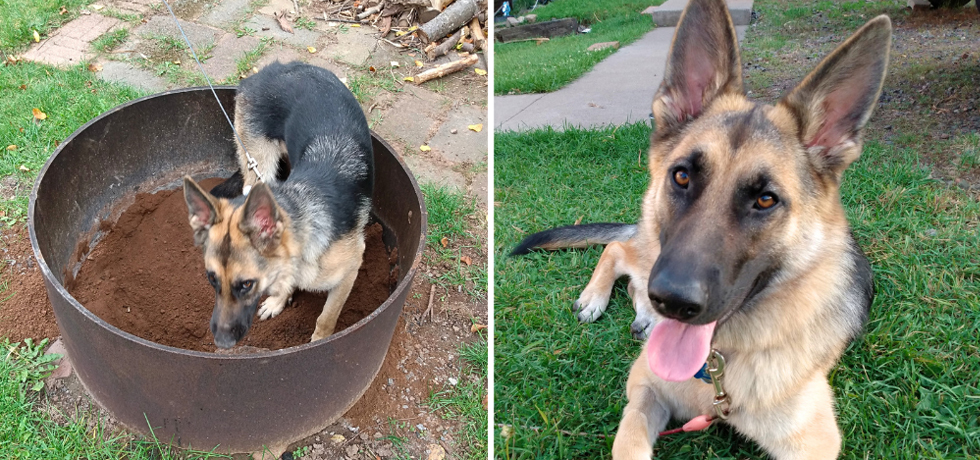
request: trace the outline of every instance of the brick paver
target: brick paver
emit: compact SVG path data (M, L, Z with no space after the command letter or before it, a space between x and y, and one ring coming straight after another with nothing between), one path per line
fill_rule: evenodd
M94 14L82 16L66 24L61 28L57 30L47 39L34 45L22 57L28 60L58 66L68 66L76 64L94 56L90 47L91 42L122 22L117 19Z

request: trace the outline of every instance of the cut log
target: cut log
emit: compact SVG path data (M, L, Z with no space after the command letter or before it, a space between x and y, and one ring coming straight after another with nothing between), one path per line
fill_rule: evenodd
M436 46L426 53L430 61L438 57L446 54L457 45L462 35L462 30L459 30L452 36L441 44Z
M495 39L503 42L507 42L525 39L541 37L549 38L577 33L578 29L578 23L576 19L572 18L566 18L508 28L501 29L495 31Z
M427 81L445 76L467 68L476 64L480 61L478 55L469 55L460 60L441 65L437 67L420 73L414 76L414 82L420 84Z
M437 41L442 37L458 29L469 21L479 13L479 0L457 0L446 8L443 12L430 21L422 25L418 31L418 35L423 42Z
M487 50L487 42L486 37L483 32L478 18L473 18L470 24L471 35L477 48L481 50Z

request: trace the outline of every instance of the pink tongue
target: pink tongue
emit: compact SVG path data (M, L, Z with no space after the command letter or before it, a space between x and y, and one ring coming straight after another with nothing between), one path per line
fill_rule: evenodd
M663 319L654 328L646 345L648 364L653 372L659 377L668 381L683 381L692 378L704 364L707 358L716 322L703 325L691 325L671 319Z

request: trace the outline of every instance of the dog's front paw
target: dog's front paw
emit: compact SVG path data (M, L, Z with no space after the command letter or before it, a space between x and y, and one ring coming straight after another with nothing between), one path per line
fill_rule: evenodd
M656 317L648 316L638 315L630 327L631 334L634 339L645 341L649 336L653 328L657 323Z
M283 311L287 299L278 297L268 297L262 304L258 312L260 320L265 320L276 316Z
M604 312L608 305L609 298L600 296L590 295L587 292L583 292L579 299L574 302L573 306L576 311L579 321L583 323L591 323L598 319Z

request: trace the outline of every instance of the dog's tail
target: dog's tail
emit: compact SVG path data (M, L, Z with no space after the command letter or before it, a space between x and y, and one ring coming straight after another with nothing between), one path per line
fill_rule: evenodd
M563 248L581 248L593 245L607 244L614 241L624 241L633 237L637 231L637 226L633 224L609 223L593 223L595 224L575 225L555 228L533 234L525 238L510 254L511 256L527 254L535 249L553 250Z

